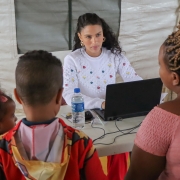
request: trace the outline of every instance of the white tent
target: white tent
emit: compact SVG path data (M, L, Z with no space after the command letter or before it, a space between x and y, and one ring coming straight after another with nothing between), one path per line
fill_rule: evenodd
M121 19L119 37L122 47L133 66L141 77L145 79L154 77L158 77L158 64L157 60L159 48L165 39L174 29L179 19L179 1L175 0L121 0ZM15 15L15 11L14 0L0 0L0 86L8 92L6 93L13 94L13 88L15 87L14 78L14 73L17 61L19 56L17 52L16 26ZM64 56L70 51L58 51L53 53L63 61ZM36 3L33 0L32 3Z

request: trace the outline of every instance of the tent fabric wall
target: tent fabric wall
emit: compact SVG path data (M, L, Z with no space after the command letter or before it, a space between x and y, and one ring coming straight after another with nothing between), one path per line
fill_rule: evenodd
M76 30L77 20L79 16L87 12L91 12L96 13L101 17L103 17L117 35L119 31L120 11L120 4L119 0L93 0L89 1L85 0L72 0L72 5L66 0L53 0L49 1L39 0L16 0L15 3L16 27L18 50L19 53L24 53L31 50L38 49L43 49L49 51L62 51L71 49L69 46L70 39L72 39L71 45L73 44L73 40L74 34ZM72 21L71 26L69 26L69 15ZM71 6L72 12L68 10L68 6ZM69 32L71 29L71 35L69 38ZM71 14L72 13L72 18Z
M141 75L144 79L156 77L159 77L158 71L159 67L158 62L158 54L160 46L167 37L175 28L180 19L179 18L179 1L175 0L170 0L172 1L166 0L122 0L121 5L121 22L120 26L119 39L121 43L123 49L126 53L126 55L139 75ZM172 94L165 86L163 91L169 93L165 100L169 100L175 97L175 94Z
M14 1L12 0L1 0L0 3L0 86L8 91L12 93L12 89L14 88L14 68L16 64L17 60L16 40L15 30L14 7Z
M135 68L139 74L143 76L143 78L154 77L158 77L158 52L160 46L167 37L173 30L177 23L177 19L178 15L176 12L179 6L178 0L122 0L121 10L122 16L121 14L120 36L120 40L123 48L126 52L126 55L132 63Z
M36 49L41 49L49 51L67 50L69 49L68 44L68 0L53 0L49 1L39 0L16 0L15 3L16 26L17 40L18 48L18 52L23 54L28 51Z
M167 36L167 35L171 33L177 23L178 15L177 9L179 6L179 1L175 0L122 0L121 6L121 10L120 39L122 47L133 66L135 68L139 75L143 77L144 79L158 76L158 65L157 61L158 51L159 47ZM0 84L3 89L5 89L8 94L13 94L13 89L15 86L14 77L14 73L18 58L16 40L16 34L14 4L14 0L1 0L0 3L0 70ZM62 51L58 52L53 53L63 61L64 56L70 52L68 51Z

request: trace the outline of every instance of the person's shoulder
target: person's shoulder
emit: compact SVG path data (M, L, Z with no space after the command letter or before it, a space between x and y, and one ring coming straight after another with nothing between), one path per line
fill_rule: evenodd
M0 140L5 140L9 142L12 138L19 128L22 121L21 119L12 129L1 135L0 136Z
M115 50L115 54L116 58L119 58L117 59L128 61L127 56L126 58L125 52L120 52Z
M67 133L68 137L72 140L72 146L74 145L78 146L82 146L84 147L80 147L84 149L84 148L88 148L86 147L90 145L91 147L92 145L92 140L87 136L89 135L86 135L83 131L75 129L69 126L67 126L68 131L70 134L68 135Z
M111 50L106 48L107 47L102 47L102 51L103 55L104 58L109 60L112 61L110 60L114 61L117 55L119 56L119 54L116 54L116 51L112 52Z
M114 56L115 55L111 50L106 48L107 47L102 47L102 51L104 55L110 56Z
M144 120L142 124L146 124L144 125L148 127L154 128L154 127L159 129L160 128L162 129L166 127L167 128L172 128L177 126L180 122L180 116L177 115L170 111L169 109L165 108L166 104L165 102L164 104L163 104L159 106L155 106L147 115Z
M83 51L84 51L83 48L78 48L80 49L76 49L76 50L69 53L65 58L70 57L74 59L75 59L80 56L81 56Z
M148 114L146 117L151 116L152 118L152 115L155 119L159 119L163 117L164 120L169 119L171 117L175 119L177 119L174 117L178 117L176 118L180 119L180 116L175 113L174 112L173 108L168 105L170 103L163 103L159 105L154 107Z
M88 140L89 138L83 131L77 130L75 129L74 133L76 137L77 134L77 140L84 139L84 140Z
M79 61L80 56L82 55L83 49L84 48L80 48L76 50L71 52L67 55L65 56L64 61L64 65L68 64L72 64L73 62L73 64L78 61Z
M87 140L89 140L89 137L82 131L76 129L66 124L63 120L59 118L59 121L62 126L63 126L64 130L68 137L69 138L71 139L71 137L74 142L78 141L82 139Z
M112 51L107 49L108 48L103 48L104 53L107 54L107 55L112 57L117 60L124 60L128 61L128 59L126 57L124 52L120 52L119 50L115 49L114 49L112 53Z
M9 131L1 135L0 136L0 142L1 146L0 144L0 149L4 149L2 150L8 153L9 151L9 146L8 145L11 140L12 140L13 134L14 134L12 130Z
M173 134L180 123L180 117L168 111L164 108L161 108L165 106L166 105L163 105L159 106L155 106L147 115L144 120L143 120L138 132L138 136L141 135L139 136L149 135L149 137L154 136L153 133L154 132L158 133L159 134L163 134L163 137L167 132L168 130L169 134L168 136Z
M168 101L163 103L158 106L160 108L168 113L176 116L180 116L180 107L179 109L180 105L180 102L177 100L171 100L173 101Z
M72 133L72 145L77 142L80 141L84 141L84 145L88 144L88 143L90 139L83 131L75 129L72 127L68 126L68 128Z
M85 150L87 154L88 153L90 157L94 154L95 148L93 145L92 139L87 136L89 135L86 135L83 131L79 130L74 129L76 130L73 132L72 139L72 148L79 149L79 152L80 154L84 152Z

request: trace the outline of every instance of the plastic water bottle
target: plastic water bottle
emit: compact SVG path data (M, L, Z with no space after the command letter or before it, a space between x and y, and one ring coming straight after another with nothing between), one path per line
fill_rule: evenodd
M73 95L71 100L72 112L72 117L73 127L77 129L82 129L84 127L85 123L85 119L84 104L84 99L80 92L80 88L75 88L74 91L74 95Z

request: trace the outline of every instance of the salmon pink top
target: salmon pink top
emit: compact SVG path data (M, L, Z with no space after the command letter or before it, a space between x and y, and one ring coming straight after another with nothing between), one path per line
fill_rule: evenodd
M180 116L173 114L158 107L154 107L154 108L146 117L137 133L135 140L135 145L142 149L143 150L154 155L161 156L166 156L166 166L164 171L160 175L158 180L179 180L180 178L180 124Z

